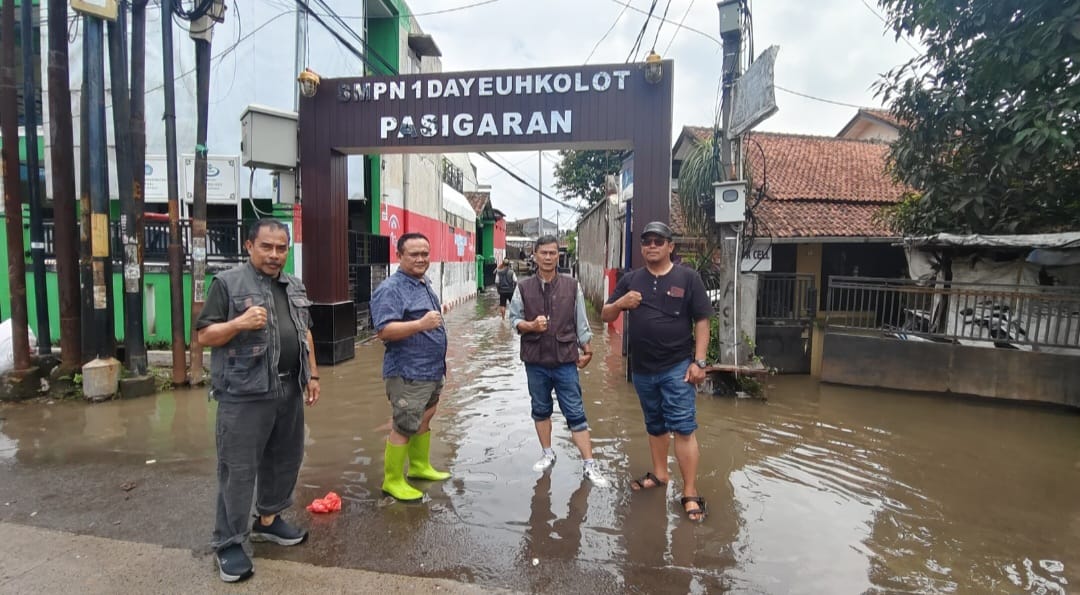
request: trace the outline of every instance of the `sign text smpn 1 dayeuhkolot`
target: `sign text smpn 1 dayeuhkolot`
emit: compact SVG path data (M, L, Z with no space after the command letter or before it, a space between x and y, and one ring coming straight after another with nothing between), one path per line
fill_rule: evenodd
M630 70L604 70L589 75L578 72L517 74L456 77L443 79L383 80L343 83L337 87L338 102L378 102L390 112L379 117L380 139L435 138L554 135L571 133L573 124L573 109L540 110L524 113L520 111L403 114L394 112L394 108L410 101L441 100L450 98L528 96L554 96L575 93L602 93L624 91Z

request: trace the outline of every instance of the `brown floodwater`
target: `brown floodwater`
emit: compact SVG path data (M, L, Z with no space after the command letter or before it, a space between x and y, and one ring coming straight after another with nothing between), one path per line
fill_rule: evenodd
M306 457L296 494L302 504L333 489L346 501L342 513L314 517L297 506L292 516L312 528L312 539L300 548L258 550L257 554L312 563L455 579L534 592L796 593L937 592L1065 593L1080 580L1080 414L1057 409L824 385L806 377L772 377L767 401L699 396L700 490L709 502L709 517L699 526L687 521L677 501L681 488L677 477L667 489L632 494L628 482L649 468L648 446L636 397L624 374L618 337L594 323L596 359L581 375L596 457L615 485L601 489L581 480L581 461L557 412L554 444L560 459L546 475L530 470L539 454L515 332L497 316L495 296L483 296L447 314L450 374L434 428L433 460L453 472L452 480L435 484L416 482L428 495L421 505L398 504L381 497L382 455L389 414L380 376L382 347L376 341L358 347L356 360L321 370L324 397L308 412ZM212 514L214 411L203 390L182 390L142 399L93 405L69 403L0 406L0 471L101 464L145 470L149 459L161 473L193 478L205 486L190 498L208 539Z

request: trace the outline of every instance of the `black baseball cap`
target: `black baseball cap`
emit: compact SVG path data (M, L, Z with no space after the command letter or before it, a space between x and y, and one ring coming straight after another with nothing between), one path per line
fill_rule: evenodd
M654 221L647 224L644 228L641 234L642 239L648 234L652 234L660 236L667 240L671 240L673 236L671 229L665 224L659 221Z

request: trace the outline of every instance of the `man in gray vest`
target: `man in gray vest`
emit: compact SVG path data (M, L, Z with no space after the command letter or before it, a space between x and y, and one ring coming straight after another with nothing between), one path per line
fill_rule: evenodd
M531 399L532 416L542 449L542 457L533 466L534 471L545 471L553 466L557 458L551 443L553 402L552 397L553 390L584 463L583 476L598 486L606 486L610 483L600 472L592 455L590 432L584 410L578 370L588 365L592 358L591 335L582 291L573 277L557 273L558 241L554 236L547 235L536 239L534 254L537 264L537 274L520 282L510 304L511 325L521 333L520 354L525 365Z
M267 541L290 547L304 541L308 533L289 524L279 514L292 505L292 496L303 456L304 419L303 404L314 405L319 399L320 389L310 325L309 305L305 287L299 279L282 271L291 244L287 227L276 219L261 219L252 225L245 246L250 256L249 261L215 276L196 326L200 344L211 346L212 396L218 401L217 424L218 490L216 518L212 541L220 578L228 583L243 580L253 575L253 566L244 548L245 541ZM249 517L256 486L258 496L254 523Z

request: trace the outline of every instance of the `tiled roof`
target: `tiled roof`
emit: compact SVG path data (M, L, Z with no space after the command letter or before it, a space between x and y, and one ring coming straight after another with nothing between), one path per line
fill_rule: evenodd
M753 133L744 148L750 165L751 177L755 186L765 183L768 197L775 200L817 200L890 203L899 200L905 189L890 178L885 169L889 147L886 143L841 139L837 138L768 133ZM766 157L763 162L761 151L757 150L759 143Z
M880 204L827 201L774 201L766 199L759 204L754 213L758 220L758 235L782 238L843 237L892 237L897 235L878 221L876 216L884 205Z
M765 183L767 195L754 211L759 221L758 233L775 237L889 237L896 235L874 219L883 206L899 201L906 188L892 180L885 170L889 147L886 143L813 136L771 133L751 133L744 147L749 163L749 175L756 188ZM700 142L710 141L712 133L710 128L686 126L682 132ZM673 229L681 230L682 218L673 192L671 211Z
M477 215L481 215L484 209L490 199L490 193L486 192L464 192L465 196L471 206Z
M862 108L858 111L881 120L895 127L900 127L900 121L888 110L872 108Z

